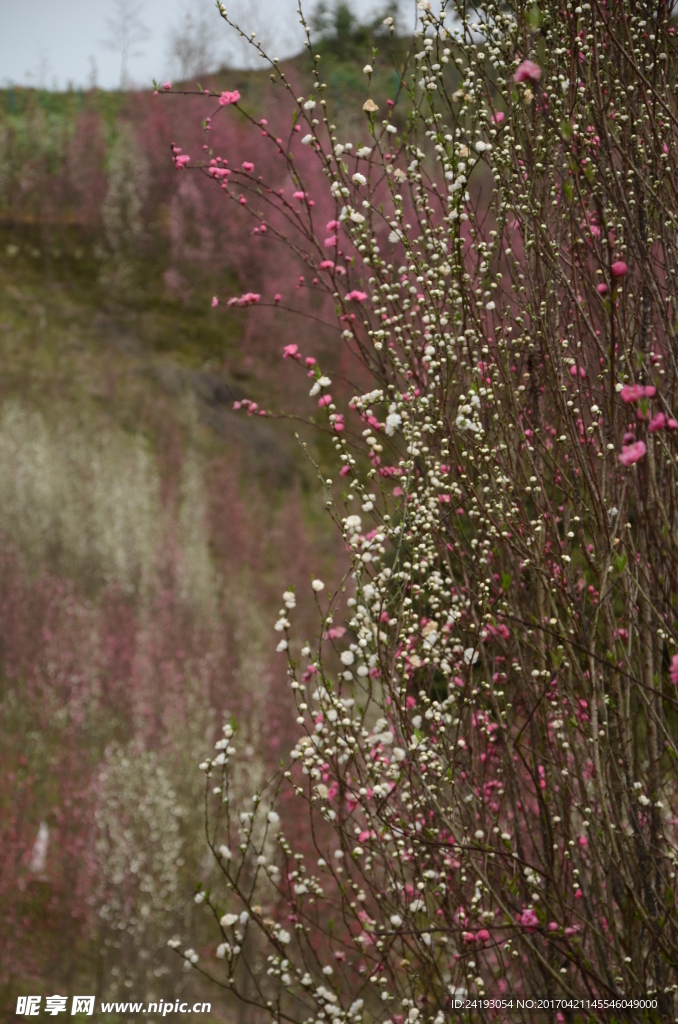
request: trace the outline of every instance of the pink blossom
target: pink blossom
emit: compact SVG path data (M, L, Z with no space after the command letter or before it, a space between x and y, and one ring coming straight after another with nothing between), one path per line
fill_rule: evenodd
M492 115L491 121L496 124L500 124L505 120L505 115L503 111L498 111Z
M640 384L634 384L632 385L625 385L620 392L620 396L625 403L633 403L641 400L644 398L652 398L656 396L657 391L655 385L650 385L644 386Z
M549 931L553 932L557 931L559 926L556 922L552 921L551 921L548 926Z
M278 303L279 302L281 301L282 297L283 296L279 293L276 293L274 296L274 302Z
M238 90L232 91L225 91L221 93L218 101L220 106L223 106L238 102L240 99L240 94Z
M190 156L182 153L181 147L174 144L172 146L172 156L177 170L181 170L184 166L190 162Z
M597 285L597 292L601 295L607 294L609 290L608 285L602 282Z
M246 293L239 297L231 298L227 303L228 306L243 306L254 305L260 301L260 295L257 293Z
M345 427L344 419L342 414L337 414L333 425L335 432L339 433L344 431Z
M164 83L162 87L164 91L169 91L171 88L171 80L170 82L169 80Z
M519 923L525 927L530 931L534 931L538 927L539 923L536 913L532 908L525 909L519 919Z
M362 292L358 290L353 290L346 295L346 301L352 301L363 302L368 298L367 293Z
M333 627L327 631L323 634L323 638L328 639L338 639L342 637L346 632L346 628L342 626ZM350 467L341 467L347 469Z
M340 222L337 220L330 220L326 225L326 232L333 232L338 230L340 226Z
M338 237L335 235L326 238L324 242L324 247L333 247L338 245Z
M645 396L645 390L643 386L639 384L634 384L632 385L626 385L621 389L620 394L621 400L628 404L639 401Z
M224 179L229 177L231 173L230 169L225 167L221 167L211 166L208 170L208 174L212 177L218 179Z
M672 659L669 672L671 681L674 685L678 686L678 654L675 654Z
M297 344L290 344L285 346L283 352L283 358L290 358L295 357L300 358L300 356Z
M318 407L323 407L329 405L332 401L332 396L329 394L327 394L318 399Z
M306 193L303 191L295 191L293 194L293 198L298 200L300 201L306 198Z
M213 296L211 303L212 308L216 308L219 304L219 300L217 296Z
M246 161L242 163L242 169L248 173L252 173L254 169L254 164L250 162Z
M623 446L621 452L618 457L620 462L625 466L629 466L640 460L646 453L646 444L642 441L638 441L627 446Z
M651 420L648 426L649 432L655 432L666 428L667 424L667 418L663 412L658 412Z
M626 263L620 260L612 264L610 269L613 277L618 278L623 278L627 273L628 268Z
M320 263L320 269L333 269L335 265L333 261L329 260L325 260Z
M484 942L489 941L490 937L490 932L486 929L480 929L476 934L476 940Z
M526 58L519 66L514 74L514 82L517 83L528 81L536 82L540 80L542 73L542 69L536 64Z

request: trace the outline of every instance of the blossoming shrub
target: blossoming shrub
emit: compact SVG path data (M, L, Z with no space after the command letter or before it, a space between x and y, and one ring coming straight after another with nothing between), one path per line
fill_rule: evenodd
M269 234L303 254L317 292L331 299L362 390L330 379L314 356L312 334L283 350L313 381L310 393L332 432L336 463L326 480L328 513L343 535L351 569L330 587L313 581L323 627L313 643L296 638L294 590L287 590L277 625L300 733L279 773L245 799L232 788L241 755L233 722L201 767L207 777L208 833L225 885L199 891L221 934L204 962L192 949L183 958L273 1019L301 1021L446 1021L459 997L653 998L655 1009L632 1009L629 1019L672 1019L678 946L674 901L677 828L676 757L676 354L675 35L667 5L646 11L628 0L569 5L490 0L480 8L450 3L445 19L419 3L420 19L395 97L380 107L368 93L378 53L366 64L362 136L339 139L330 112L320 58L314 56L309 95L296 98L292 130L283 145L262 120L259 124L288 165L291 184L280 194L219 148L219 124L239 101L204 98L212 119L206 159L183 161L214 179L222 200L247 206ZM307 187L299 167L311 150L324 170L325 189ZM270 60L275 80L290 88L277 60ZM496 1011L478 1002L478 1020Z

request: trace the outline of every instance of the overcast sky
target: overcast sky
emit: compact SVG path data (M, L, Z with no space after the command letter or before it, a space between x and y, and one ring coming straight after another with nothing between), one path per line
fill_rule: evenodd
M105 42L110 33L108 22L115 15L117 0L0 0L0 86L16 84L65 89L70 81L76 88L91 85L94 79L100 88L117 88L120 82L121 56L106 47ZM213 0L122 0L133 8L137 17L149 30L148 39L138 45L139 55L129 58L129 80L146 87L154 77L163 80L177 72L169 54L168 35L184 23L187 13L205 14L208 24L214 23L214 45L225 62L243 64L242 42L232 38L216 12ZM257 30L273 56L283 57L299 50L303 42L296 14L296 0L225 0L229 14L238 14L248 31ZM352 7L364 16L384 6L383 0L353 0ZM316 0L306 0L303 7L310 12Z

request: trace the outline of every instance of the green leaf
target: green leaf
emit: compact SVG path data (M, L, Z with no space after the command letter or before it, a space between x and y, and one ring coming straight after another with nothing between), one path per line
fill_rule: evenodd
M618 573L622 573L626 567L627 563L627 556L623 555L615 555L614 561L615 567Z
M532 31L537 31L540 27L543 20L543 15L537 4L534 4L528 13L527 17L528 23Z

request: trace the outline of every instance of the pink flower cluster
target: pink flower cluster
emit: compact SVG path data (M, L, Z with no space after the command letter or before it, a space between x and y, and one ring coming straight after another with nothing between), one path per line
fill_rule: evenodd
M621 452L618 457L620 462L627 467L632 465L645 456L647 448L644 442L640 440L633 443L623 446Z
M528 929L528 931L533 931L540 925L536 913L532 908L527 908L518 918L520 924Z
M478 932L466 931L462 932L462 939L465 943L469 944L477 942L487 942L490 938L490 932L486 929L482 928Z
M248 416L251 416L257 414L260 416L264 416L268 415L266 411L262 409L259 409L258 403L255 402L248 399L242 399L233 403L233 409L238 412L241 408L247 410Z
M182 153L181 147L174 144L172 146L172 156L176 169L179 170L183 169L190 161L190 156Z
M234 306L247 306L254 305L260 302L261 294L248 292L239 297L232 298L227 302L227 306L231 307Z
M225 91L221 93L218 101L220 106L224 106L236 103L241 99L238 89L233 91Z
M514 73L514 82L518 84L522 83L526 81L537 82L541 79L542 70L537 64L525 58Z
M664 429L674 430L678 429L678 422L673 418L668 418L663 412L659 412L653 417L648 425L648 430L651 432L655 432Z
M655 398L657 391L656 387L652 385L631 384L623 387L620 392L620 397L625 404L635 404L647 399ZM675 418L667 417L665 413L660 411L653 416L648 425L648 430L653 433L664 429L672 430L678 429L678 422ZM637 419L643 420L648 418L648 414L641 409L637 413Z
M621 389L620 394L621 400L628 404L640 401L644 398L653 398L656 394L656 387L651 385L645 386L638 384L626 385Z

